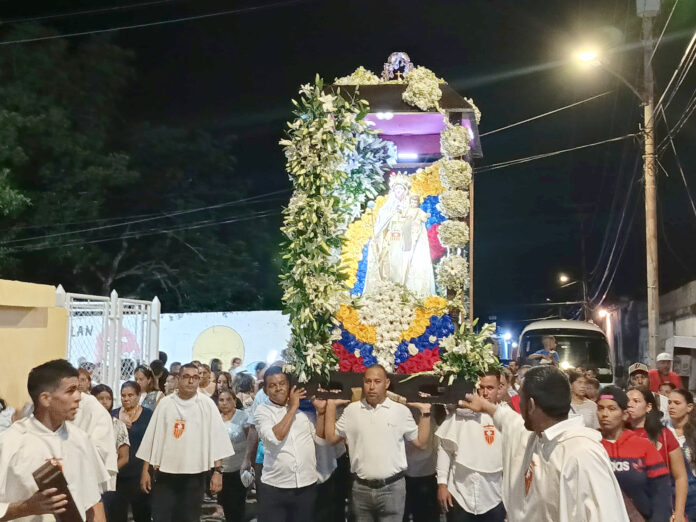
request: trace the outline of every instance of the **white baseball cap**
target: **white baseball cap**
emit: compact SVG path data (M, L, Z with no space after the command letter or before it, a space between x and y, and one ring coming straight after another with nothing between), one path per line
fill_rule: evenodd
M666 352L661 352L663 353L658 354L656 360L657 361L672 361L673 359L672 355L670 353Z

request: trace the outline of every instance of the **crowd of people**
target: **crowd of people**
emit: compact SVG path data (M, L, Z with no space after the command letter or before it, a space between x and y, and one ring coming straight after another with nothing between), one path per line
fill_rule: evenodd
M359 401L313 399L284 372L282 361L257 366L255 375L242 370L240 359L233 360L227 372L220 360L167 364L164 356L148 365L133 365L132 377L121 384L116 408L112 389L103 384L92 385L93 374L85 366L77 369L64 360L51 361L33 369L27 378L31 407L17 413L0 399L0 520L50 520L51 515L75 512L85 521L198 522L204 499L215 499L226 521L246 521L247 498L255 496L258 522L431 521L555 521L658 522L696 520L696 418L694 398L671 368L671 355L659 354L655 370L639 362L629 366L627 386L599 385L594 367L560 371L553 337L531 359L535 366L511 364L480 376L474 393L462 397L459 403L446 406L407 401L391 393L388 373L379 364L366 369ZM50 463L68 487L55 480L39 490L36 472Z

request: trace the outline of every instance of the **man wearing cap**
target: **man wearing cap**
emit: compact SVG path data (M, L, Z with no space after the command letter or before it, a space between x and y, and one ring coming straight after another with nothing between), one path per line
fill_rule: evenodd
M629 374L629 381L631 386L638 387L650 388L650 375L647 365L640 363L635 363L630 365L628 370ZM669 419L668 408L668 402L667 398L659 394L659 392L653 392L654 395L659 408L663 413L663 422Z
M682 388L682 384L680 376L671 370L672 362L673 358L671 354L667 352L661 352L656 359L656 364L657 368L649 370L650 386L651 391L655 392L659 392L659 385L663 382L671 382L677 389Z

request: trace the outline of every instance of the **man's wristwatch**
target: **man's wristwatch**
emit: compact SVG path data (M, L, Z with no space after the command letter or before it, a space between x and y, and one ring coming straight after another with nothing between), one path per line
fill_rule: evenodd
M213 468L213 472L217 472L221 474L222 476L223 472L223 468L222 466L218 466Z
M426 418L431 416L431 412L429 411L430 412L421 413L421 417L425 417Z

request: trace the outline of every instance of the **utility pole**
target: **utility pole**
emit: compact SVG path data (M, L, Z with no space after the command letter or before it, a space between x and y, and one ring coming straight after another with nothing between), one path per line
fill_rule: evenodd
M658 349L659 311L658 247L657 239L656 192L654 138L654 79L651 61L654 46L653 37L653 20L660 12L660 0L636 0L637 14L642 20L643 70L644 89L643 96L644 122L643 136L644 140L644 154L645 214L646 254L647 293L649 344L649 351L650 363L654 366Z

